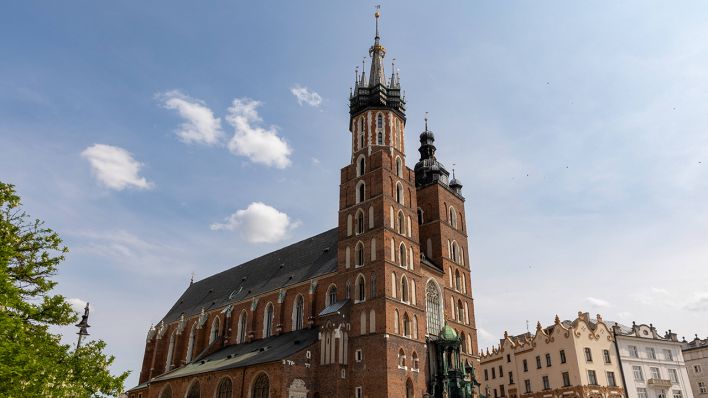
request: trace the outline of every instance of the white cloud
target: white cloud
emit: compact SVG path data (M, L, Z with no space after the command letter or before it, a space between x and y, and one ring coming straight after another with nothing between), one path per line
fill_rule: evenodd
M173 90L157 96L163 101L163 106L167 109L175 109L185 121L179 127L176 132L181 141L188 143L196 143L208 145L215 145L221 142L224 135L221 129L221 122L220 118L215 117L211 109L206 106L204 102L190 97L177 90Z
M689 311L701 312L708 311L708 292L699 292L694 295L694 299L689 302L685 307Z
M264 128L257 125L263 120L259 116L256 108L260 106L261 102L247 98L240 98L233 101L232 105L228 110L227 120L235 128L235 133L228 145L229 150L234 154L248 157L253 162L276 167L282 169L288 167L291 163L289 157L292 151L288 144L278 135L275 127Z
M79 298L69 298L65 300L71 305L72 309L80 315L83 315L87 302ZM93 311L93 305L89 308Z
M118 190L122 190L127 187L135 187L141 189L147 189L151 188L153 184L144 178L139 176L139 172L142 164L134 159L132 155L124 149L119 147L102 144L94 144L83 151L80 155L89 161L93 172L96 177L102 184L111 189Z
M317 92L313 91L306 87L298 84L291 88L291 93L295 96L297 100L299 105L307 104L314 107L318 107L322 102L322 98Z
M670 295L669 291L668 290L663 288L651 287L650 290L653 293L664 295Z
M597 307L601 307L606 308L611 306L612 305L608 302L604 300L598 298L592 297L587 297L586 300L588 302L592 305Z
M227 218L225 223L216 223L209 226L213 230L239 230L243 238L252 243L272 243L285 239L289 231L299 226L299 222L293 222L288 215L276 209L261 202L253 202L245 209L238 210Z
M311 160L313 165L318 165L322 162L317 158L313 157Z

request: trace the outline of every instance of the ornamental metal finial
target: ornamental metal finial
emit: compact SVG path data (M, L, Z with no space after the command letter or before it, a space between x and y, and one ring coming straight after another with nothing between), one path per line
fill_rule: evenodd
M381 5L376 5L375 17L376 23L376 38L379 38L379 23L380 11Z

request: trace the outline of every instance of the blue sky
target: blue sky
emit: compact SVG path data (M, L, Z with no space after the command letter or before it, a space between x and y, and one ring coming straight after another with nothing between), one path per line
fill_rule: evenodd
M148 2L81 2L14 2L0 5L0 180L15 184L29 213L44 220L64 237L71 250L58 276L60 294L93 303L91 336L106 340L117 358L115 370L133 369L128 385L136 383L147 328L162 317L188 284L191 272L201 278L336 225L339 170L349 159L347 94L355 72L373 39L373 2ZM425 111L436 134L440 160L455 167L464 187L470 234L469 242L480 347L488 347L506 331L523 332L527 321L550 323L556 313L570 319L579 309L627 323L644 322L688 336L708 330L708 132L708 5L704 2L449 2L445 4L387 1L382 4L382 39L389 61L395 57L408 102L407 147L409 168L418 160L415 150ZM307 96L299 101L291 89L300 87ZM62 331L73 342L73 327Z

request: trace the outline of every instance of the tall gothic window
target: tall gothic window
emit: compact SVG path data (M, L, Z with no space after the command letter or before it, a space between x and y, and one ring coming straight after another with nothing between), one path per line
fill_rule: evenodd
M362 156L361 156L357 164L357 176L359 177L365 174L366 171L365 166L365 158Z
M401 244L399 247L399 264L400 266L405 268L407 264L406 259L406 248L404 244Z
M299 330L303 328L304 308L304 299L302 295L298 295L295 300L293 310L293 330Z
M267 338L272 336L273 316L274 315L272 303L267 303L264 313L263 334L263 338Z
M378 129L382 129L383 127L383 117L380 113L378 116L377 114L377 127Z
M357 188L357 198L356 202L359 203L365 200L365 184L364 182L360 182Z
M188 341L188 345L186 357L186 362L188 363L191 361L193 354L196 336L196 322L195 322L192 327L189 336Z
M404 204L404 198L403 187L401 183L399 181L396 185L396 199L397 203L402 204Z
M216 340L219 335L220 321L218 317L215 317L213 321L211 327L209 340L209 344L211 344Z
M172 390L170 385L167 385L162 391L159 397L160 398L172 398Z
M365 225L365 220L364 213L360 208L356 215L356 221L355 219L356 229L356 234L359 234L364 233Z
M402 177L402 162L399 156L396 159L396 174L398 177Z
M408 285L407 279L405 275L404 274L401 278L400 288L401 290L401 301L406 302L410 301L409 300Z
M198 381L195 381L190 387L186 396L186 398L200 398L200 386Z
M359 267L364 265L364 246L362 242L358 242L355 249L355 262L356 260L355 266Z
M167 355L166 365L165 366L165 370L168 371L171 369L172 365L172 361L174 348L175 340L175 331L173 331L170 337Z
M410 319L407 313L404 313L403 318L403 335L407 337L411 337L411 332Z
M405 233L405 220L404 213L401 211L399 211L398 214L398 233L402 235L406 234Z
M357 278L356 283L356 300L360 302L365 301L366 297L365 292L365 281L363 275L359 275Z
M457 318L460 323L463 323L465 320L464 306L463 305L461 301L462 300L458 300L457 307Z
M454 208L451 206L449 209L449 221L453 228L457 228L457 214Z
M371 286L370 287L370 296L371 298L375 298L376 296L376 274L374 273L371 274L370 282Z
M426 287L426 307L427 329L427 333L430 335L436 335L441 331L441 295L437 285L433 281L429 281Z
M336 285L332 285L328 288L327 297L327 304L328 306L333 304L337 302L337 290Z
M238 328L237 333L237 343L245 343L246 339L247 327L247 313L244 309L241 314L239 320Z
M455 289L459 291L463 290L462 289L461 284L462 286L461 280L461 276L459 270L456 270L455 273Z
M220 382L218 386L217 393L217 397L215 398L232 398L232 384L231 379L227 378L229 377L224 377Z
M377 134L377 144L379 145L383 145L383 133L382 131L378 131Z
M423 210L420 208L418 208L417 211L418 224L421 225L422 225L424 220L423 217Z
M269 398L269 380L267 374L260 374L256 379L254 383L253 390L252 398Z
M414 397L414 393L413 384L410 378L409 378L406 383L406 398L412 398ZM417 360L417 358L413 360Z

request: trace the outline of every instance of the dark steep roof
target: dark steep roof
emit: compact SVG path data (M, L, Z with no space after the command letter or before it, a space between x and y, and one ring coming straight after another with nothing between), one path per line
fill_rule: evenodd
M250 343L230 345L212 354L157 377L152 381L161 381L198 374L235 368L282 360L306 348L310 347L317 342L319 329L302 329L281 335L255 341Z
M203 307L206 311L249 298L257 295L302 282L317 276L336 271L337 265L338 228L335 228L267 254L194 283L184 292L162 320L165 324L175 321L183 314L187 317L200 313Z

